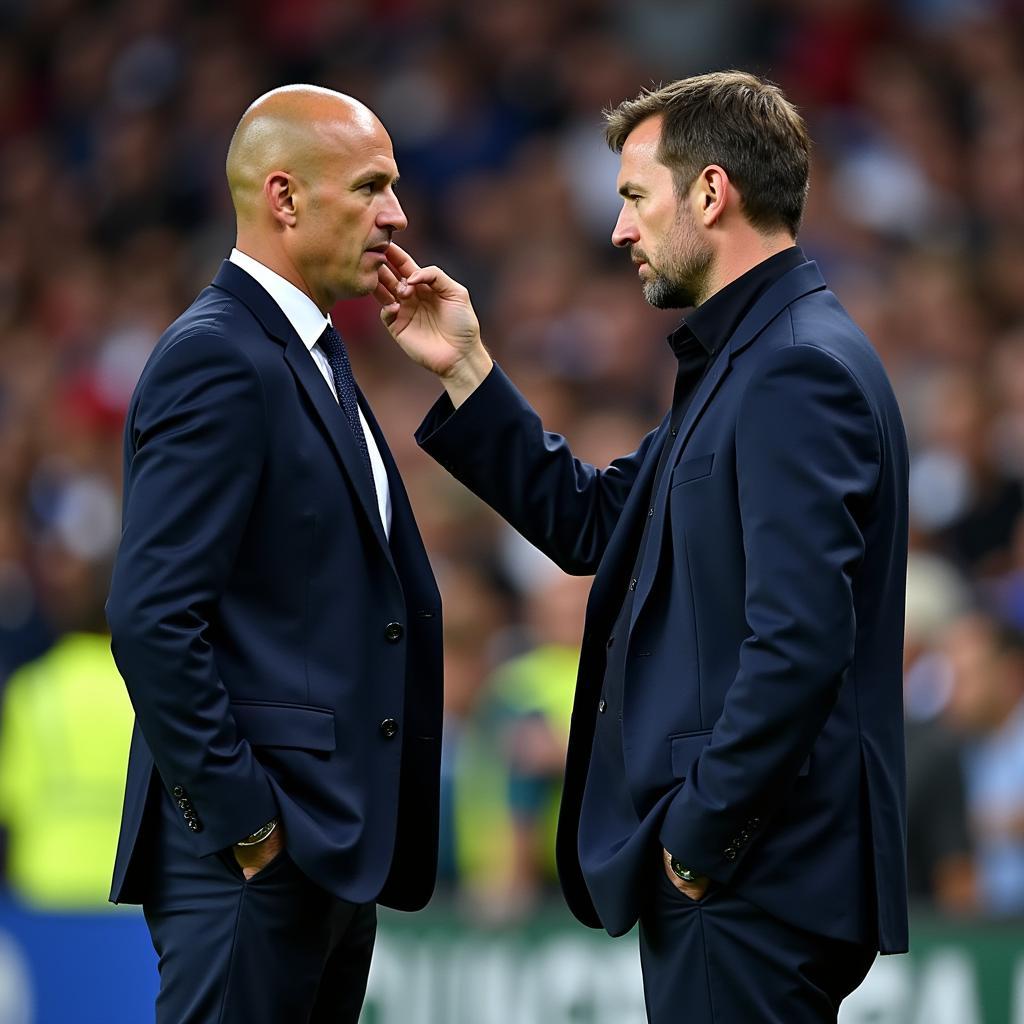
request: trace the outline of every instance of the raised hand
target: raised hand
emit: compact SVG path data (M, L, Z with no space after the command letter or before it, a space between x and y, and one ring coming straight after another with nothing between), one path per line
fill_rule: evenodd
M456 405L461 404L490 371L493 364L481 341L479 324L466 289L435 266L420 268L404 250L392 243L387 251L386 262L378 270L379 280L375 295L381 306L381 319L394 339L409 357L440 377Z

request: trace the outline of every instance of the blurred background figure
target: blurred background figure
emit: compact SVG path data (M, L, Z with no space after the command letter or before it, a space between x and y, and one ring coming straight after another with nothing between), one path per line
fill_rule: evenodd
M1009 916L1024 913L1024 633L985 613L973 613L957 620L946 635L944 646L953 678L948 716L964 737L968 805L977 849L978 891L980 904L988 915Z
M491 573L476 563L463 561L446 564L437 575L445 597L443 624L445 659L444 726L442 743L440 835L438 888L449 896L462 896L471 912L485 919L501 915L500 909L491 907L501 896L501 881L507 874L511 853L510 825L503 789L500 758L496 754L483 707L486 703L484 684L496 661L495 637L506 613L502 594Z
M551 568L539 574L534 590L526 597L525 624L528 649L504 662L487 682L499 745L507 773L506 799L509 808L512 844L506 904L509 916L524 917L543 895L557 898L558 886L554 855L555 833L580 651L584 614L590 587L589 578L567 576Z
M908 808L908 880L911 901L917 905L960 915L978 910L972 836L968 816L963 760L963 739L945 721L955 681L947 658L938 649L944 634L967 606L970 597L961 575L942 557L911 551L908 567L904 663L904 687L906 722Z
M96 910L106 908L112 860L123 797L123 780L134 713L111 655L103 609L110 575L111 527L116 537L117 509L106 492L92 490L88 481L81 481L61 494L51 527L38 549L37 569L42 605L58 636L47 652L19 668L7 683L0 712L0 818L7 832L7 880L11 893L20 902L39 910Z

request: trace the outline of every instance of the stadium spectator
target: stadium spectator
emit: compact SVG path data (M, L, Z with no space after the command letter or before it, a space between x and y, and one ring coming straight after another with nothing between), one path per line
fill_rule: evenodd
M545 890L554 891L558 885L554 859L555 830L579 658L579 645L589 585L587 579L548 572L543 583L533 591L527 603L526 618L531 649L504 662L489 680L488 688L508 775L507 798L511 818L512 852L508 902L521 915L534 905Z
M948 913L963 914L977 909L976 882L970 825L967 811L961 738L949 727L943 714L950 700L953 680L948 661L938 649L943 633L966 608L969 596L961 577L953 567L937 556L911 551L908 568L904 661L907 761L908 817L908 887L912 904L931 906Z
M983 613L974 613L959 620L949 629L944 646L954 675L948 714L967 739L966 766L968 804L975 838L980 902L986 913L997 917L1024 914L1024 634Z
M7 881L14 896L29 907L54 911L105 908L123 796L123 783L133 712L112 656L102 607L109 578L109 547L92 558L81 552L83 537L95 536L94 525L86 520L94 510L71 498L74 507L58 514L56 534L47 540L41 555L44 606L59 634L51 649L15 672L5 689L0 717L0 818L7 830Z

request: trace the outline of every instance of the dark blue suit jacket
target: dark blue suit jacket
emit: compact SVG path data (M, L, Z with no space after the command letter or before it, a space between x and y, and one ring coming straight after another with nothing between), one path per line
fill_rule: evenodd
M224 850L277 815L283 822L289 855L308 876L343 899L416 909L428 901L435 879L442 691L440 599L403 486L379 428L362 403L387 470L393 509L390 544L382 527L373 488L350 427L310 354L270 295L242 269L225 262L214 281L162 337L143 372L130 405L125 432L123 533L107 608L113 651L137 713L111 899L139 903L145 895L141 872L159 782L178 799L197 857Z
M877 354L824 284L815 265L806 262L782 277L758 300L705 373L674 439L665 420L633 453L600 471L573 458L563 438L545 432L536 416L498 367L456 412L445 397L430 413L417 434L422 446L570 574L597 573L589 602L568 755L557 850L561 881L570 906L580 921L619 934L631 927L660 866L660 846L777 917L817 933L901 952L907 945L904 754L901 674L907 532L907 448L899 410ZM605 667L606 641L622 603L649 504L656 519L637 579L626 657L622 733L628 787L640 824L628 856L616 858L614 870L582 876L578 848L610 840L580 832L580 811ZM659 453L668 442L670 462L656 495L649 495Z

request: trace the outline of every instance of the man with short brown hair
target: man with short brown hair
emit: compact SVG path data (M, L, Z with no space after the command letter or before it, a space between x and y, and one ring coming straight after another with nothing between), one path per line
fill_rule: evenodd
M436 267L422 268L393 246L377 292L384 321L406 353L439 376L447 392L419 428L420 444L569 573L595 574L584 632L557 847L561 883L578 919L622 935L638 920L648 1013L653 1024L821 1024L835 1021L840 1002L864 977L876 953L907 949L904 767L901 660L907 539L907 449L899 410L878 357L795 243L808 179L808 139L801 118L776 87L744 73L724 72L677 82L622 104L608 114L608 142L621 153L619 188L624 203L611 241L630 253L648 301L660 307L695 307L668 340L677 363L673 408L635 451L602 470L574 460L564 439L551 434L485 350L467 292Z
M751 225L768 234L783 229L793 238L797 236L808 190L810 141L804 122L778 86L741 71L711 73L677 81L657 90L649 90L606 111L606 140L613 151L620 154L630 134L646 119L660 115L663 123L657 159L671 170L679 194L684 194L702 167L717 161L728 166L732 184L738 192L744 214Z

